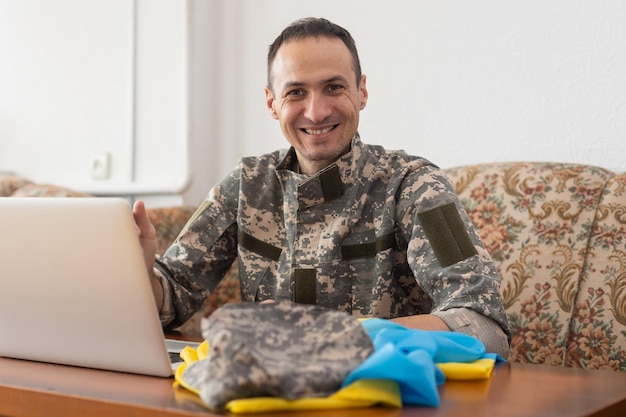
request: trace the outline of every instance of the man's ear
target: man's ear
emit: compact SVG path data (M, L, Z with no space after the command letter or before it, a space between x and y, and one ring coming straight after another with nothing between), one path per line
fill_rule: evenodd
M266 86L265 88L266 104L272 118L278 120L278 115L276 111L274 106L275 102L275 99L273 94L270 88Z
M359 89L361 96L360 110L363 110L366 106L367 101L368 97L368 93L366 85L366 76L362 74Z

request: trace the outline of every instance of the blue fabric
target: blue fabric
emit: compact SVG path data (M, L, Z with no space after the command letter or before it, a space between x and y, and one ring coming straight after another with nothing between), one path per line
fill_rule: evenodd
M412 405L439 406L439 398L437 387L445 382L445 376L435 364L449 362L470 362L483 358L492 358L498 361L504 361L499 355L487 353L483 343L475 337L461 333L445 331L427 331L407 328L394 322L387 320L374 318L365 320L361 323L372 339L375 350L361 365L348 375L343 384L345 386L359 379L387 379L396 381L400 388L403 404Z

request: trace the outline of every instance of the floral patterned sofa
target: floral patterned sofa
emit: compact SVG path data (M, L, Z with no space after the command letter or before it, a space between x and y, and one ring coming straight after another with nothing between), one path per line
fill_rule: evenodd
M512 332L510 360L514 361L596 369L603 368L626 371L626 173L619 174L594 166L557 163L492 163L451 168L446 170L456 189L464 206L503 276L502 294Z
M512 333L510 361L596 369L605 368L626 371L626 173L620 174L595 166L563 163L508 162L470 165L445 169L470 216L503 276L502 293ZM163 250L169 245L193 210L190 206L150 210ZM207 302L205 312L227 303L240 301L236 264ZM55 195L56 191L32 184L16 188L9 194L0 177L0 195ZM185 330L195 330L199 322L199 314L181 327ZM74 195L68 189L56 195Z

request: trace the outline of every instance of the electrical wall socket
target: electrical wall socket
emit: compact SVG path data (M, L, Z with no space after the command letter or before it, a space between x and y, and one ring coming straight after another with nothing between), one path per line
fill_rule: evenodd
M91 161L91 178L97 180L108 179L110 175L110 154L106 152L102 152L94 155Z

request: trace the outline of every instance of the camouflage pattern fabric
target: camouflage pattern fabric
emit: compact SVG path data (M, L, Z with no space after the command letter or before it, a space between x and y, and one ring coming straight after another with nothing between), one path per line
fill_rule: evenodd
M166 298L161 314L162 322L173 328L181 324L202 306L203 302L215 288L234 260L238 259L242 297L243 301L284 300L296 301L301 292L314 292L303 297L304 302L345 312L354 316L388 318L458 309L470 309L497 322L508 334L508 327L500 295L500 275L456 195L453 186L441 170L425 159L363 143L356 134L350 152L316 175L307 176L297 172L297 161L293 148L257 157L243 158L234 171L215 187L176 241L155 264L155 275L161 278ZM445 206L455 208L469 236L460 240L475 246L452 264L441 264L420 220L420 214Z
M203 334L209 344L209 358L192 364L183 372L183 378L188 385L199 390L201 399L210 409L222 409L227 402L236 399L269 396L290 399L327 396L337 391L348 374L362 363L373 351L373 345L368 334L358 321L345 313L310 305L298 304L285 301L271 304L245 303L224 306L202 322Z

